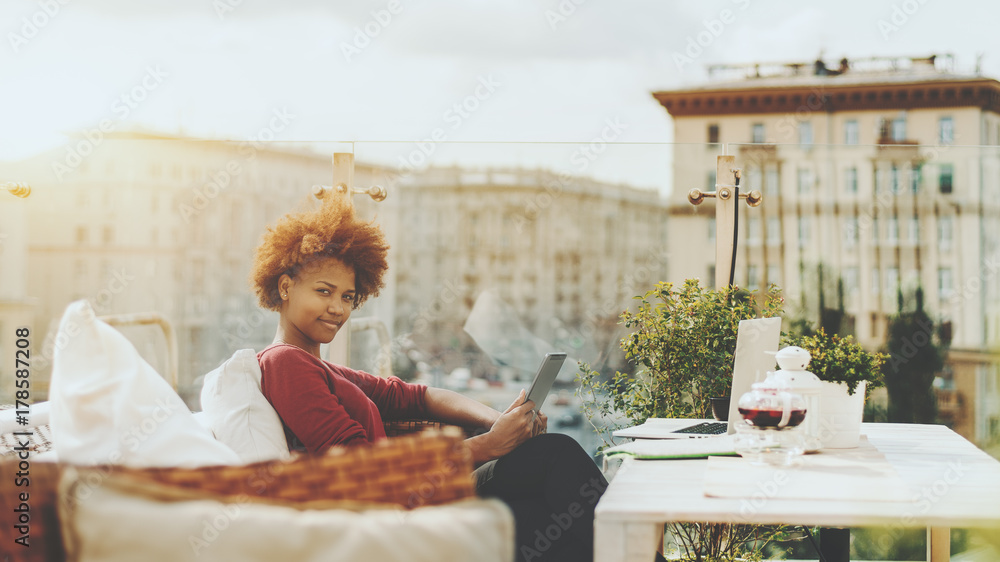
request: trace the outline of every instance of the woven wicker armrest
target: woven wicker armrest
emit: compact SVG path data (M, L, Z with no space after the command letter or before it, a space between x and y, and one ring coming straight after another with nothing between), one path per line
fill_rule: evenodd
M480 428L452 426L443 422L424 420L389 420L383 422L385 432L388 437L395 437L414 434L430 429L437 430L441 430L448 427L454 427L460 429L466 437L472 437L486 431Z

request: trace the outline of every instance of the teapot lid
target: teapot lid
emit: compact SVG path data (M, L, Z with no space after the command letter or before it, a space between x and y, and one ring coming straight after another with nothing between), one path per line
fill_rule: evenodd
M775 354L775 358L779 366L782 370L795 371L801 371L806 369L811 359L809 352L803 348L796 346L789 346L780 350Z

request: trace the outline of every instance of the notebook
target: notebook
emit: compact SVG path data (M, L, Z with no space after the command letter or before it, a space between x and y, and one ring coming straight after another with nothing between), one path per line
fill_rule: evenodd
M663 419L652 418L642 425L615 431L613 436L643 439L682 439L701 438L735 433L735 424L741 420L738 410L738 400L741 395L751 390L751 386L760 375L762 381L764 373L774 369L775 362L773 354L778 348L780 335L781 317L744 320L739 322L734 360L734 367L730 390L730 404L728 422L702 422L677 429L675 423L665 423Z

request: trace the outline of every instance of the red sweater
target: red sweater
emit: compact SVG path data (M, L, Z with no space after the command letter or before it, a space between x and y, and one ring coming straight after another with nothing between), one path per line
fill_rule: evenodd
M311 452L321 451L333 445L349 445L374 442L386 437L382 419L421 418L426 412L425 394L426 386L406 383L396 377L381 378L361 371L357 371L322 360L299 348L288 344L275 344L256 354L262 373L261 390L283 422L286 438L291 449L303 448Z

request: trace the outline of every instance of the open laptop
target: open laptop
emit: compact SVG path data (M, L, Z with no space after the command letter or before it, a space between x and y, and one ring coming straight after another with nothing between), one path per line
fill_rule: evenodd
M668 439L698 438L735 433L735 425L741 419L738 409L738 400L741 395L751 390L751 386L757 379L758 375L762 378L766 372L774 369L775 363L774 355L766 352L777 352L779 343L781 324L781 317L744 320L739 322L730 395L729 422L702 422L677 429L675 420L651 419L641 425L616 431L612 434L617 437Z

